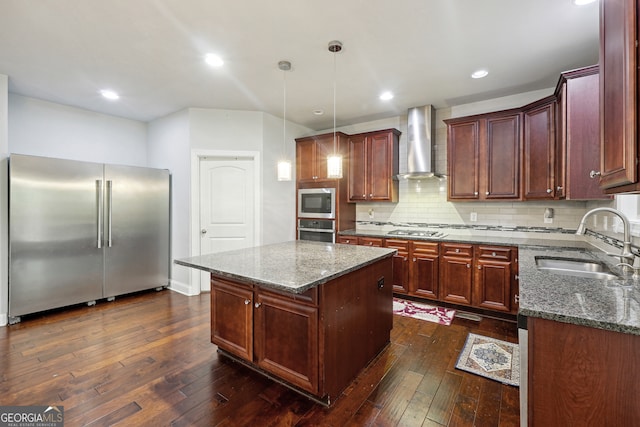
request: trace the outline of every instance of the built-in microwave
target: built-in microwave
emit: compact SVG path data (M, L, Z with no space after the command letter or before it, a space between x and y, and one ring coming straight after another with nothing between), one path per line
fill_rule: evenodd
M336 197L336 188L307 188L307 189L298 189L298 217L303 218L314 218L335 219L336 211L336 205L335 201Z

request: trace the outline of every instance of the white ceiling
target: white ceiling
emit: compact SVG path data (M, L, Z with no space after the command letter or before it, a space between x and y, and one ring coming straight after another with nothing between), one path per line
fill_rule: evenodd
M276 64L281 60L291 60L294 69L287 73L287 119L317 130L333 127L334 56L326 47L335 38L344 44L343 52L336 54L337 126L404 114L409 107L431 104L438 108L555 86L560 72L598 62L598 3L576 8L569 0L172 0L0 0L0 74L9 75L9 92L146 122L188 107L265 111L281 118L283 111L283 73ZM222 69L211 69L202 60L207 52L218 52L227 62ZM107 87L122 94L118 102L105 101L97 91ZM477 80L469 77L478 67L490 70L489 77ZM385 89L395 92L395 99L383 103L377 96ZM324 116L312 115L314 109L324 109Z

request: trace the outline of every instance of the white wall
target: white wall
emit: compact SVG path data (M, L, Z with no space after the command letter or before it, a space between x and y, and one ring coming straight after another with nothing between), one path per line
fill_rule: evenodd
M171 235L171 259L188 257L190 253L190 154L189 127L189 113L187 109L148 123L148 139L147 150L149 167L169 169L171 173L172 190ZM188 293L189 269L176 265L171 262L171 287L184 293Z
M147 161L146 144L146 124L138 121L111 116L77 108L13 94L9 94L8 116L9 136L9 148L12 153L97 162L142 166L146 166Z
M8 146L8 76L0 74L0 326L6 325L8 320L8 205L8 180L7 159L9 151Z

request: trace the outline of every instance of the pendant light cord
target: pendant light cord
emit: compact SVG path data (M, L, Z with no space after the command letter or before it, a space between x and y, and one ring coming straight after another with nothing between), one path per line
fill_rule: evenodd
M287 71L283 70L283 155L286 156L286 72Z

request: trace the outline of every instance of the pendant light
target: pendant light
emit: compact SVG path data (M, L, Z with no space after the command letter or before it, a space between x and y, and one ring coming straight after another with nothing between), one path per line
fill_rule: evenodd
M282 60L278 63L278 67L283 73L283 157L277 164L277 181L292 181L292 164L286 153L286 72L291 71L291 62Z
M333 179L339 179L343 177L342 166L342 157L337 149L338 146L336 136L336 53L339 53L342 49L342 42L335 40L330 42L329 41L328 50L333 53L334 61L334 70L333 93L333 153L327 157L327 177Z

